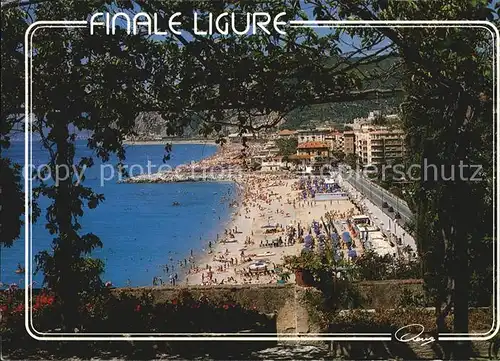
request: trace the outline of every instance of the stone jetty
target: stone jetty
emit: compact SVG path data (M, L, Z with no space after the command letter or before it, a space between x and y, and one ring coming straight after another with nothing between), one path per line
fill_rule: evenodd
M217 182L230 181L239 183L239 177L234 173L194 173L190 172L186 173L171 171L169 172L164 172L152 174L146 174L133 177L122 180L122 183L168 183L191 182Z

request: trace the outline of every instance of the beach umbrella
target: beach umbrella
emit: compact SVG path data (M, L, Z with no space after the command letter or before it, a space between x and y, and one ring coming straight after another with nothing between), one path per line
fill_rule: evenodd
M304 242L304 246L308 248L312 248L313 246L313 240L312 236L309 235L305 237Z
M352 240L350 235L349 232L343 232L342 234L342 238L344 242L348 244L352 243Z

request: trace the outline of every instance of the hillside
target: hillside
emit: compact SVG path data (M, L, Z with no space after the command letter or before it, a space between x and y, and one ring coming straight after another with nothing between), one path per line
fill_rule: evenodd
M380 110L384 113L393 113L403 100L393 97L350 102L318 104L294 110L286 117L286 121L281 124L280 128L296 129L301 128L307 128L327 124L333 126L340 124L349 123L355 118L364 117L372 110ZM361 66L353 72L363 79L361 89L398 87L400 82L395 75L394 66L398 63L399 57L382 57L379 61L366 65ZM136 120L136 130L139 135L144 137L159 136L165 136L168 122L163 119L158 113L148 112L140 115ZM193 121L191 125L185 129L184 136L198 136L199 122ZM333 65L339 60L332 58L324 60L327 66ZM351 58L352 63L360 58Z
M298 109L290 113L286 122L280 127L285 128L293 129L313 127L319 124L330 123L331 125L349 123L355 118L364 117L372 110L380 110L384 113L390 113L396 111L402 99L394 97L386 98L338 103L329 103L313 105L302 109ZM395 57L384 57L378 62L372 64L361 66L355 73L364 78L362 85L361 90L373 88L387 88L398 87L401 83L399 78L395 74L394 67L399 63L399 58ZM328 66L333 64L337 61L331 57L327 62ZM353 62L360 59L352 58Z

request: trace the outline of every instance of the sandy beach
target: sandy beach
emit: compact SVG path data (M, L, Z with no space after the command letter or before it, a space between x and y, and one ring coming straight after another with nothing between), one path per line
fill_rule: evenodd
M216 239L210 240L203 246L202 255L191 252L191 256L179 264L181 272L169 280L171 284L203 285L224 284L251 284L276 283L282 279L280 266L285 256L299 254L304 247L304 238L312 232L311 228L313 221L320 223L329 213L336 229L340 233L348 230L344 220L359 213L354 204L347 198L316 200L313 194L306 194L299 187L300 178L295 174L284 170L272 173L257 171L251 171L244 165L245 159L241 145L233 144L219 148L215 154L196 163L180 165L172 172L158 173L134 177L130 182L166 182L189 181L203 175L198 181L209 180L232 181L238 185L238 192L231 202L233 213L229 222ZM244 151L248 156L258 149L259 145L251 145ZM357 242L355 250L359 256L363 253L361 242ZM294 275L290 275L289 282L295 282ZM347 248L343 252L347 258Z
M288 240L287 229L295 228L299 225L308 230L314 220L319 222L327 211L338 215L355 213L355 207L349 200L325 201L304 200L299 198L299 191L293 189L294 185L298 182L298 178L291 174L281 173L277 175L256 172L246 174L243 181L244 187L240 196L240 202L233 215L233 219L217 242L212 242L206 246L207 255L197 260L184 280L185 284L242 284L275 283L280 279L279 272L275 272L275 266L281 264L284 256L297 254L304 248L299 236L292 240ZM249 267L257 261L267 262L267 272L252 272ZM273 244L276 240L281 238L282 242ZM294 282L293 274L289 281ZM359 254L363 251L357 249Z

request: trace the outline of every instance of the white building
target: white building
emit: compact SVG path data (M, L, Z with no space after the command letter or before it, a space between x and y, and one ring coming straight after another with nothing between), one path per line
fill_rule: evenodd
M281 157L272 157L274 158L269 158L263 159L262 163L261 164L261 171L264 172L277 172L281 170L286 167L286 162L283 162L283 158Z

